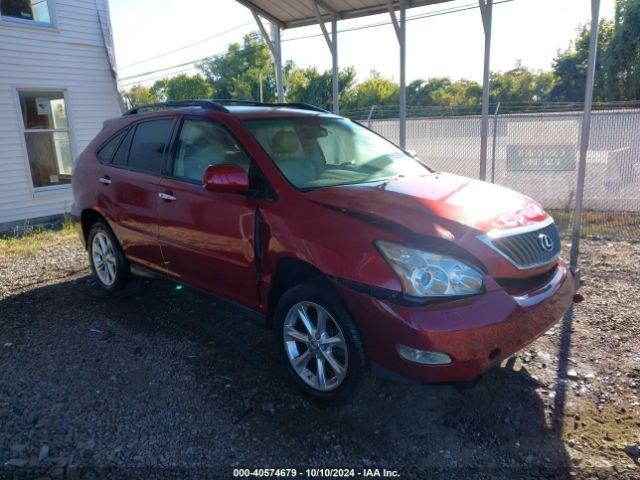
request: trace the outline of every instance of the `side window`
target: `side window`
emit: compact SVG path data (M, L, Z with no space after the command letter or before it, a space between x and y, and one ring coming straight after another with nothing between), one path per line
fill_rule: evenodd
M98 150L97 154L101 162L105 164L109 164L112 160L115 153L121 141L128 131L126 129L120 132L113 137L105 144Z
M133 127L128 130L124 139L120 144L116 151L115 155L113 156L111 164L119 166L126 166L127 164L128 155L133 137L135 129L135 127Z
M174 121L173 117L163 119L153 120L142 122L137 125L131 146L129 157L128 166L135 170L150 173L160 173L162 160L165 147L170 135Z
M24 136L33 185L35 189L57 187L70 184L73 165L73 157L68 118L64 91L18 91L19 100L22 117ZM0 0L0 4L5 5L4 0Z
M47 0L3 0L0 4L0 14L4 17L26 21L47 24L51 24L51 16Z
M209 165L228 164L236 164L249 171L250 161L231 135L224 128L209 121L185 119L180 134L173 169L174 176L200 182L206 169Z

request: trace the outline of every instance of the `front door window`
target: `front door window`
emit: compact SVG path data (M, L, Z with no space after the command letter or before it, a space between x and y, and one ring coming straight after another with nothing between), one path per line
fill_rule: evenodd
M201 183L206 168L211 165L228 164L234 164L239 165L249 171L250 161L245 154L225 128L208 121L186 119L181 130L173 170L173 176Z

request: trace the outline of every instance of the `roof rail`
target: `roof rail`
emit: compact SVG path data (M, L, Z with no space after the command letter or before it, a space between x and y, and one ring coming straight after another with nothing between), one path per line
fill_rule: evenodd
M141 111L153 109L164 109L188 107L199 107L203 109L224 112L229 112L226 108L218 102L209 100L181 100L179 101L168 101L166 102L143 105L133 108L124 113L123 116L141 113Z
M301 102L283 103L279 103L261 102L252 100L230 99L215 99L212 101L220 105L233 105L256 106L288 108L293 108L313 111L325 113L330 113L328 110L309 104Z

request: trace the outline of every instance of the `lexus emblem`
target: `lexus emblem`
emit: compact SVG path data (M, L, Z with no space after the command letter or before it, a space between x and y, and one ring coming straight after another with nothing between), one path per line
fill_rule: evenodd
M554 247L554 243L552 239L549 235L542 233L538 235L538 242L540 246L543 250L548 252L552 251L553 247Z

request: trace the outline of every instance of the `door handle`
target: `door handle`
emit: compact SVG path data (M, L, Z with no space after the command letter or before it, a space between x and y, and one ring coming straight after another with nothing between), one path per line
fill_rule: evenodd
M98 182L105 185L110 185L112 182L108 176L103 177L99 178Z
M158 194L159 198L160 198L167 201L175 201L176 199L176 197L170 194L164 193L160 193Z

